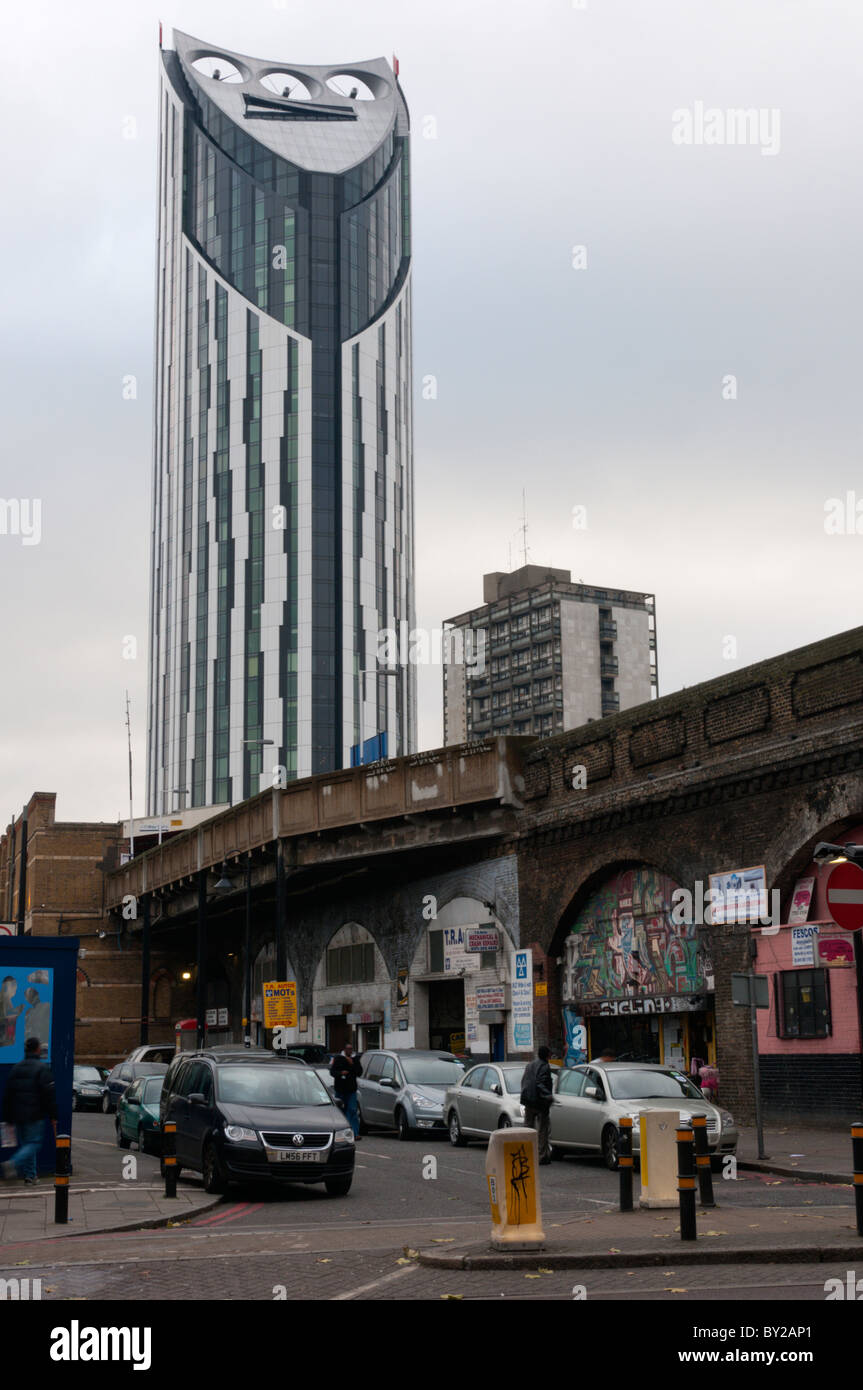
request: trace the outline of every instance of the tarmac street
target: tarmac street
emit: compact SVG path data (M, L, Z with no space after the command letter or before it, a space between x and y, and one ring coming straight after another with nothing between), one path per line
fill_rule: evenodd
M863 1240L856 1235L851 1181L820 1182L739 1167L733 1181L715 1176L716 1207L698 1212L698 1241L681 1242L677 1210L618 1212L618 1178L594 1158L570 1157L541 1170L541 1190L546 1247L536 1255L508 1256L489 1252L490 1219L485 1178L485 1144L455 1150L443 1135L406 1143L383 1131L366 1136L358 1146L354 1184L347 1198L329 1198L320 1187L234 1187L221 1199L204 1194L199 1178L182 1174L176 1203L164 1198L156 1158L115 1147L113 1117L85 1113L74 1117L71 1223L54 1227L50 1179L34 1191L11 1185L0 1190L0 1280L21 1273L42 1281L42 1300L202 1299L363 1301L367 1300L490 1299L697 1301L826 1301L827 1280L846 1280L849 1268L863 1273ZM820 1166L832 1160L822 1145ZM804 1151L799 1137L790 1152Z

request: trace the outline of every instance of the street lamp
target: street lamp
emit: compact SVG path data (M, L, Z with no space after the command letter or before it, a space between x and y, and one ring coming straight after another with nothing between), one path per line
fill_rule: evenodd
M812 856L813 860L818 864L850 862L863 865L863 845L859 844L849 843L840 846L829 842L819 842L816 846Z

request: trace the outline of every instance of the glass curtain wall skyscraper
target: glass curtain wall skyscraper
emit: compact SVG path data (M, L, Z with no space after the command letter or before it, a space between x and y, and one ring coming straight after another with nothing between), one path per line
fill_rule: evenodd
M161 50L153 510L151 569L147 798L149 814L242 799L274 784L349 765L351 747L384 731L390 756L412 752L416 744L415 670L409 663L384 673L377 658L379 631L414 625L409 117L396 75L385 59L328 67L261 60L217 48L175 31L175 50Z

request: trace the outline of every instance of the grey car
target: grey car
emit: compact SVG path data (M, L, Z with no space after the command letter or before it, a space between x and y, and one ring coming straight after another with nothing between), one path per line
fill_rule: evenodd
M464 1072L464 1063L451 1053L428 1050L368 1050L361 1058L363 1073L358 1082L358 1102L360 1122L363 1129L377 1126L397 1129L400 1140L409 1140L419 1131L444 1130L444 1093Z
M613 1170L618 1166L617 1129L621 1116L633 1117L633 1152L638 1155L640 1147L639 1115L650 1110L677 1110L680 1124L688 1124L693 1114L704 1113L707 1118L708 1143L711 1154L735 1154L739 1134L733 1118L728 1111L706 1100L701 1091L684 1073L671 1066L628 1063L594 1063L561 1071L556 1080L555 1095L550 1114L550 1139L553 1157L561 1157L568 1152L585 1149L601 1153L607 1167Z
M470 1138L487 1138L495 1129L523 1125L524 1111L520 1099L525 1062L515 1063L481 1064L470 1069L458 1083L447 1091L444 1103L444 1116L451 1143L456 1146L464 1146Z

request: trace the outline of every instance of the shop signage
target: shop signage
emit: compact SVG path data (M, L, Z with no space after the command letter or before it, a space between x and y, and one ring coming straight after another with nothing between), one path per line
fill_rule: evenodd
M229 1023L229 1012L227 1008L218 1008L217 1026L222 1027L227 1027Z
M538 997L546 997L548 992L547 986L547 982L541 981L543 982L537 982L535 986L535 995Z
M806 922L810 909L815 880L814 876L799 879L795 885L788 917L789 926Z
M815 947L819 932L817 924L810 926L791 926L792 954L792 965L804 967L815 965Z
M397 1008L407 1008L409 1001L409 983L408 985L409 973L407 967L398 968L397 975Z
M850 936L831 935L826 937L819 934L816 945L817 959L818 965L822 967L853 967L855 962L853 941Z
M383 1016L381 1011L372 1011L374 1012L354 1013L349 1013L345 1016L348 1024L370 1024L382 1021Z
M205 1023L207 1027L215 1026L217 1022L217 1010L213 1008L214 1009L207 1009L205 1013Z
M699 1011L706 1007L706 1001L703 995L677 997L644 995L636 997L598 1001L587 1001L580 1004L580 1010L583 1015L596 1016L620 1016L662 1014Z
M297 1027L297 987L295 981L283 981L281 982L264 982L262 986L264 1013L264 1027L270 1029L278 1026Z
M463 927L443 928L444 954L444 973L456 974L476 971L478 963L474 955L468 953L466 936L467 928Z
M505 1008L505 986L501 985L478 987L475 992L475 1003L477 1009L488 1010L496 1010Z
M711 892L711 917L713 925L757 920L768 916L768 896L766 882L765 865L723 871L709 876L709 885Z
M530 951L522 950L511 953L511 1001L513 1032L513 1045L515 1050L533 1050L533 996L532 957Z
M499 933L496 929L481 927L468 927L466 934L466 949L468 953L485 952L497 952L500 947Z

